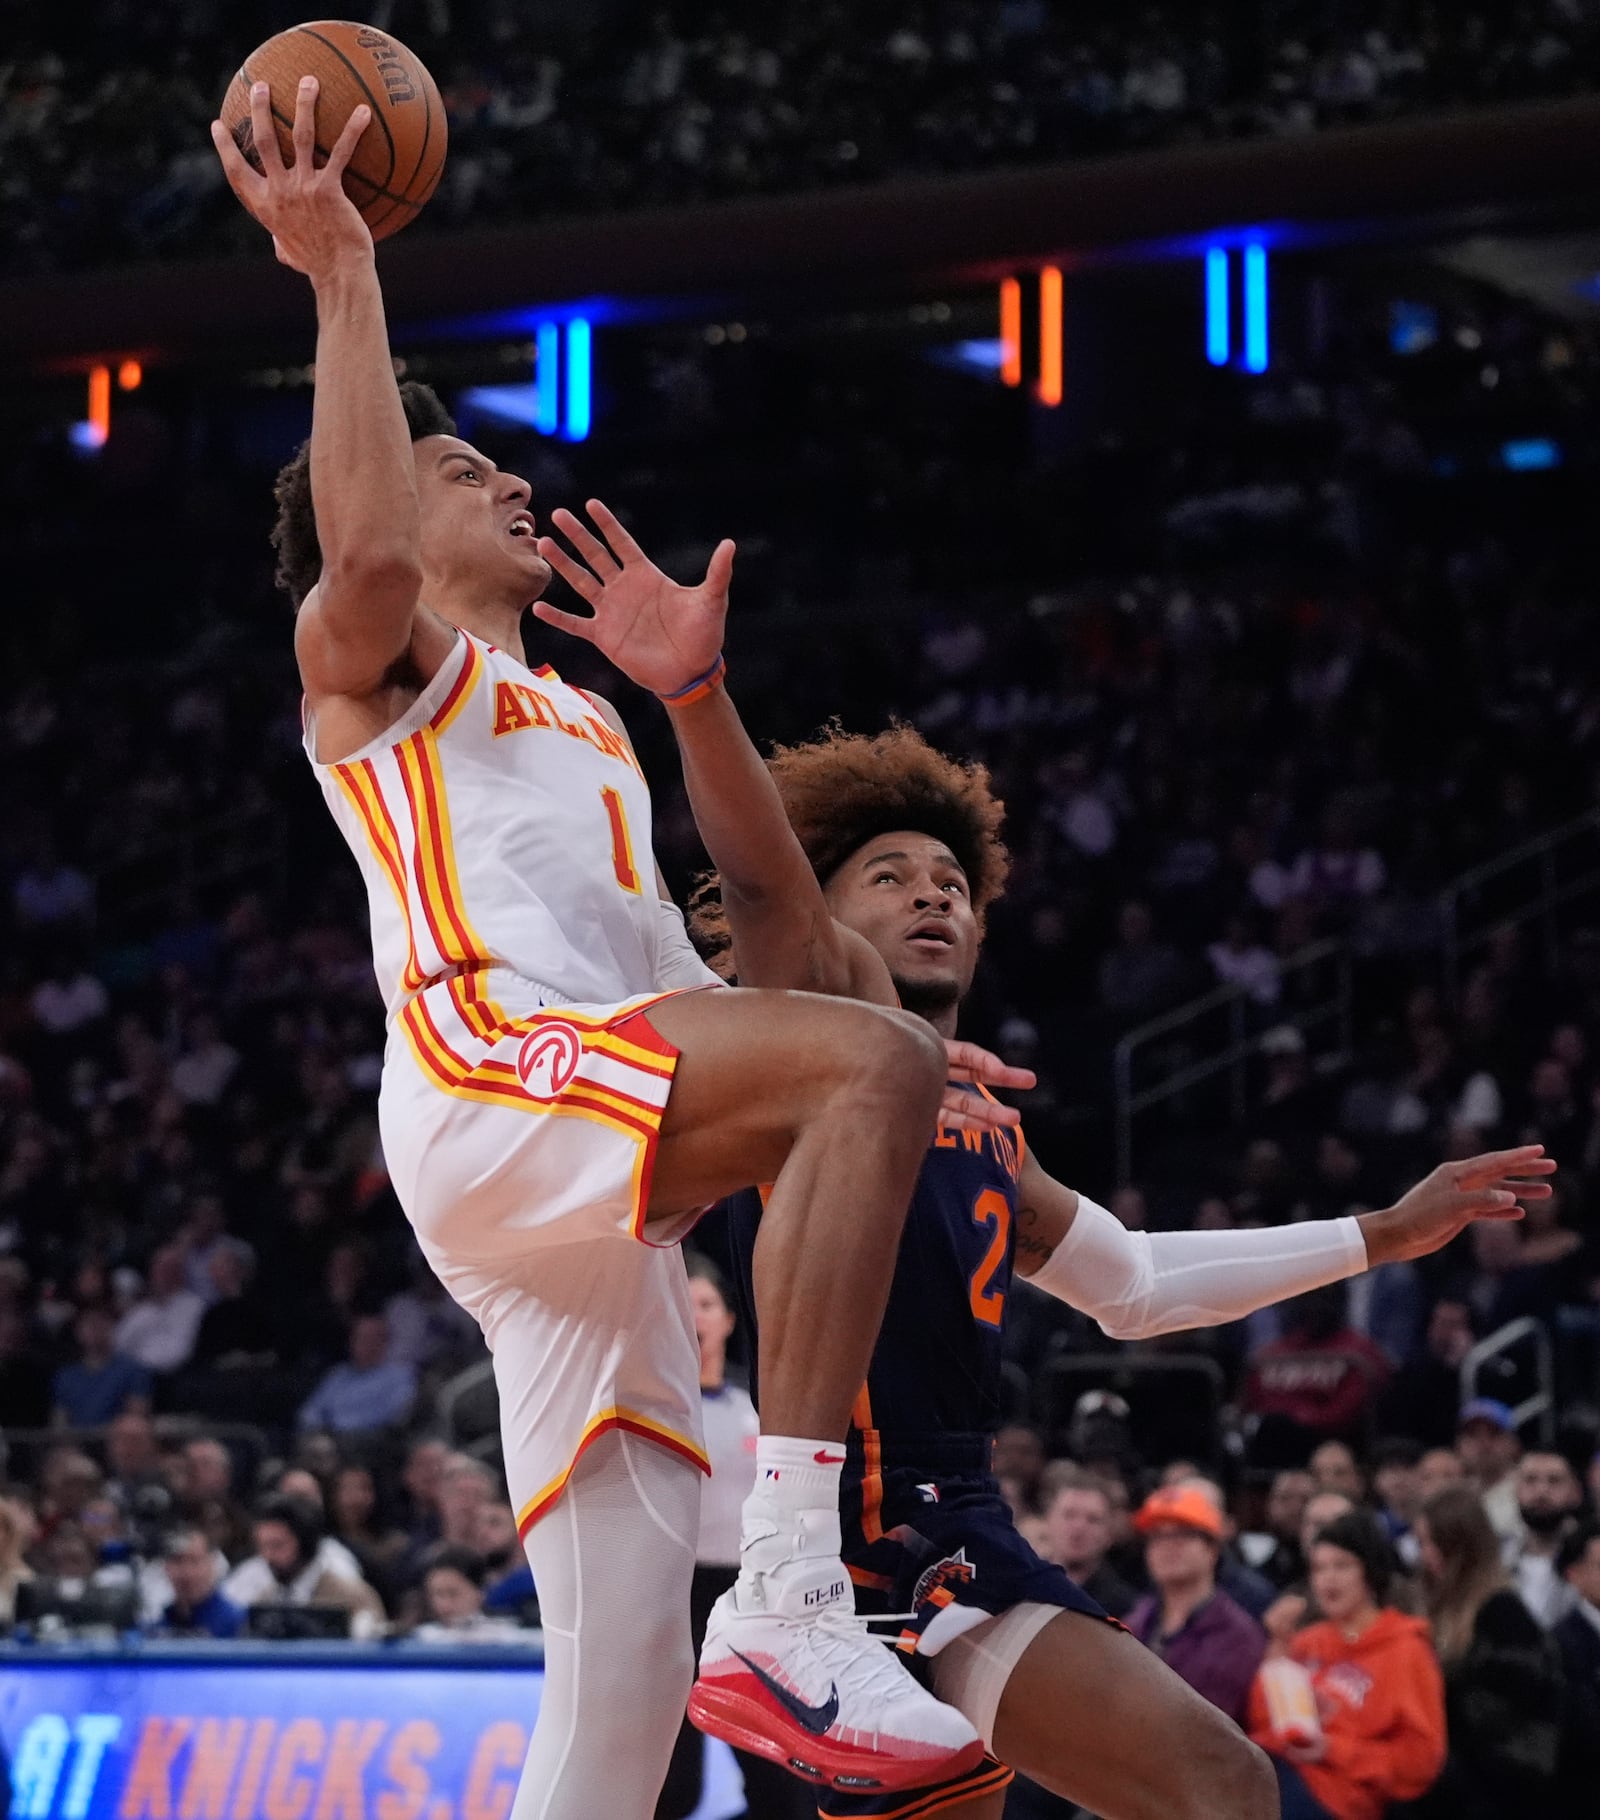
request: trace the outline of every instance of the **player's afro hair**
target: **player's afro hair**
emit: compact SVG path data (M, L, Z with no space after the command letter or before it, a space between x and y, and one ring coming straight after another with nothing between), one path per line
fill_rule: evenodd
M992 792L987 768L975 762L964 763L935 751L915 729L898 723L876 736L848 734L835 723L810 742L774 749L768 763L791 825L819 881L825 886L841 865L870 840L894 830L913 831L944 842L965 872L980 929L988 907L1002 894L1011 857L999 835L1005 808ZM701 952L714 961L727 956L730 938L715 872L702 879L691 899L690 930Z
M277 556L275 579L297 610L320 577L322 562L311 493L309 438L277 475L273 492L278 510L270 539ZM424 384L407 381L398 388L412 442L434 435L456 435L456 424L435 392Z

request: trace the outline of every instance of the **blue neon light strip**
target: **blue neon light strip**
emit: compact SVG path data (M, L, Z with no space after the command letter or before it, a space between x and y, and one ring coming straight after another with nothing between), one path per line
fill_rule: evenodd
M1259 374L1267 370L1269 359L1268 326L1268 281L1266 248L1259 244L1251 244L1244 249L1244 365L1248 371Z
M565 436L570 441L584 441L590 433L592 404L592 328L588 318L575 318L566 324L566 393Z
M1212 247L1205 253L1205 343L1207 361L1214 366L1222 367L1228 364L1231 352L1229 278L1229 256L1226 248Z
M539 322L536 331L535 397L534 428L542 434L555 435L559 425L559 325L554 322Z

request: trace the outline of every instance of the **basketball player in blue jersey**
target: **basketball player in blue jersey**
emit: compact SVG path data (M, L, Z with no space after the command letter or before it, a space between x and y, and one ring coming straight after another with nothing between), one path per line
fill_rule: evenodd
M314 78L293 97L293 161L282 158L266 84L251 90L255 169L217 121L211 135L233 190L316 294L317 376L310 441L279 478L276 538L305 696L305 755L366 884L375 963L389 1022L378 1114L390 1179L429 1263L482 1328L493 1355L507 1470L543 1610L547 1676L512 1820L645 1820L653 1808L692 1682L689 1594L705 1458L687 1279L674 1245L702 1208L753 1181L775 1181L756 1262L766 1414L742 1525L740 1571L703 1661L713 1680L734 1663L753 1691L712 1723L821 1782L894 1790L982 1760L971 1722L933 1697L864 1631L840 1554L839 1483L850 1413L882 1315L902 1223L949 1072L946 1046L915 1017L819 996L726 991L698 960L650 862L650 793L612 710L522 660L521 618L549 583L525 484L466 443L426 388L397 388L370 233L340 182L370 110L355 109L318 165ZM720 687L719 651L678 639L633 643L630 673L678 713Z
M1434 1252L1475 1219L1514 1218L1554 1166L1536 1145L1441 1166L1389 1210L1268 1231L1130 1234L1104 1209L1050 1176L1016 1131L961 1132L942 1124L927 1153L906 1225L888 1308L851 1426L843 1498L845 1557L865 1610L898 1615L899 1649L927 1664L934 1689L969 1717L993 1754L979 1767L915 1791L887 1795L822 1791L823 1814L996 1820L1013 1767L1107 1820L1266 1820L1279 1812L1275 1780L1264 1754L1021 1538L989 1472L1005 1306L1014 1269L1127 1340L1227 1321L1382 1263ZM714 692L674 720L691 801L718 873L719 894L696 909L702 933L731 940L731 963L742 985L804 987L902 1003L949 1037L974 973L986 912L1003 887L1007 861L986 773L942 757L906 727L871 740L834 733L761 762L725 693ZM638 650L671 633L709 639L726 612L726 565L698 590L668 583L605 508L590 504L610 548L566 513L555 520L589 565L584 569L548 538L540 547L595 610L589 621L538 609L628 666ZM759 1196L744 1194L731 1207L733 1247L745 1282L765 1218ZM738 1670L701 1676L690 1715L724 1711L738 1693Z

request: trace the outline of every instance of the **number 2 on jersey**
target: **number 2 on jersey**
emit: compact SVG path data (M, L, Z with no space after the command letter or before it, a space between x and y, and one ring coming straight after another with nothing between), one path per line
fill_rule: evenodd
M621 797L618 791L610 786L602 786L600 792L610 825L614 871L619 884L625 891L636 895L641 893L641 885L635 864L630 834Z
M991 1229L991 1238L983 1258L970 1279L969 1290L971 1310L975 1320L998 1328L1002 1322L1005 1297L1004 1291L990 1288L1006 1256L1011 1220L1011 1206L1005 1195L992 1187L979 1194L971 1210L974 1223Z

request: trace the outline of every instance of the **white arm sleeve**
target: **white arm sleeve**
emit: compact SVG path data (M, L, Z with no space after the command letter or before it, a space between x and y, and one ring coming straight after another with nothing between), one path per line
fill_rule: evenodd
M1065 1237L1038 1272L1026 1281L1093 1317L1111 1339L1136 1339L1237 1320L1266 1306L1365 1271L1369 1263L1364 1236L1354 1216L1258 1230L1224 1230L1152 1234L1128 1231L1112 1214L1080 1193L1077 1213Z
M655 970L655 984L662 992L726 985L700 958L687 934L684 915L674 902L657 897L658 925Z

